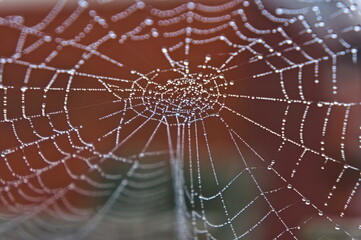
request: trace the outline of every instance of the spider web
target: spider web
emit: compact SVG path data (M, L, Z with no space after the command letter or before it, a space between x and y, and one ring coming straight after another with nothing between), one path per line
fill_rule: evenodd
M6 1L1 2L0 89L0 155L0 235L2 239L79 239L84 238L129 239L128 233L140 229L121 228L133 219L148 214L151 228L144 233L150 240L152 232L162 227L155 214L166 211L174 205L174 233L177 239L332 239L360 239L360 185L361 111L358 46L360 42L360 9L356 1L303 0L288 2L280 1L242 0L206 2L156 2L100 0L96 2L61 0L39 6L34 15Z

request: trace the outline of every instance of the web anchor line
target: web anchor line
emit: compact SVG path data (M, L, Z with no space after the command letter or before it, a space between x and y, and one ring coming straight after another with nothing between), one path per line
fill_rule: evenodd
M186 215L187 209L185 201L185 196L184 185L185 185L183 164L184 164L184 140L185 135L184 133L185 129L185 125L178 125L175 130L175 127L170 127L165 119L166 128L167 128L168 143L170 151L170 163L173 185L175 208L175 228L177 240L187 240L190 236L190 232ZM176 129L176 134L174 137L171 132L172 130L175 131ZM174 146L172 139L176 139L175 140Z

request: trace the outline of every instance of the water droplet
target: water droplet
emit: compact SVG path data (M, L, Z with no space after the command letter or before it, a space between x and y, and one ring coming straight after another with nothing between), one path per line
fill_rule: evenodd
M357 5L356 4L352 4L350 7L351 12L352 11L356 11L357 9Z
M115 39L117 35L112 31L111 31L107 34L109 34L110 38Z
M136 8L143 9L145 7L145 3L141 1L139 1L140 2L137 2L136 6L138 7Z
M357 32L361 31L361 26L360 25L356 25L355 27L354 25L354 31Z
M149 26L153 24L153 20L151 19L145 19L144 23Z
M283 12L284 12L282 8L277 8L276 10L276 14L279 15L283 14Z
M44 37L44 41L46 42L50 42L52 39L52 37L47 35L45 36Z
M191 10L195 9L196 5L196 4L192 2L188 2L187 4L187 8L190 10Z
M159 36L159 33L156 31L152 31L152 36L156 38L157 37Z
M84 0L80 0L79 2L78 0L78 5L82 8L87 8L88 6L88 2Z

